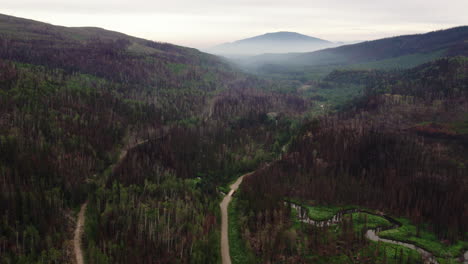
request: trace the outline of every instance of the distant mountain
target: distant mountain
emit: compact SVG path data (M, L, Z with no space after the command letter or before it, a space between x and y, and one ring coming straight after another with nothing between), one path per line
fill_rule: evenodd
M260 55L243 60L242 63L247 64L263 65L268 64L284 64L308 66L339 65L345 65L380 62L391 63L399 66L401 61L407 62L413 60L423 63L438 57L462 55L468 55L468 26L462 26L445 30L431 32L424 34L408 35L363 42L351 45L346 45L334 48L325 49L313 52L296 54L268 54Z
M208 52L223 55L255 55L267 53L279 53L302 52L308 52L330 47L337 46L335 43L325 40L297 33L293 32L278 32L274 33L269 33L229 43L222 44L209 49Z

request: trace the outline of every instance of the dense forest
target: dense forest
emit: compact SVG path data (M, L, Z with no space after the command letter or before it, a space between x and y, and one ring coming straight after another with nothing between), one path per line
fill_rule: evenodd
M0 263L75 263L73 236L80 207L86 204L83 245L85 263L220 263L220 201L232 181L244 173L255 172L245 178L229 213L251 263L422 263L419 254L402 247L391 247L366 240L364 232L374 216L362 214L347 217L335 227L315 227L301 224L289 201L311 205L344 206L351 205L408 219L420 232L429 232L448 246L457 245L456 253L467 248L468 196L467 182L468 150L468 60L462 56L465 46L457 33L466 31L464 27L436 33L432 51L447 48L446 57L408 69L325 68L317 75L280 71L274 76L257 76L244 72L230 61L188 48L141 39L98 28L66 28L0 14L0 222ZM379 42L371 42L372 49L357 45L356 62L374 55ZM416 50L405 50L404 54L420 53L417 40L403 38ZM385 40L385 49L399 42ZM380 57L400 56L401 52Z
M80 204L90 199L85 244L89 263L127 263L130 259L148 263L150 259L161 258L163 262L171 262L175 257L204 264L218 258L218 252L206 250L217 243L216 186L225 183L238 173L254 169L257 163L271 158L295 127L291 118L307 110L309 103L294 95L282 96L272 91L275 84L241 73L222 60L195 50L133 38L122 34L93 28L63 28L2 15L0 22L0 85L0 131L1 215L1 263L63 263L72 259L71 242L76 211ZM166 233L164 238L155 235L161 227ZM136 247L149 241L153 244L147 248ZM135 231L143 232L146 236L133 236ZM143 251L131 251L134 246ZM128 156L119 157L128 151Z
M280 160L246 178L240 196L242 215L249 216L243 220L243 237L249 241L252 249L267 262L290 258L308 255L300 252L300 242L295 242L287 247L274 241L284 240L285 232L289 232L292 222L283 214L291 214L284 202L285 198L332 205L357 205L410 218L418 227L430 229L442 240L452 243L462 240L466 241L467 205L468 192L466 175L468 142L467 124L468 102L468 61L464 58L440 59L408 71L371 74L376 78L362 78L363 72L336 72L337 79L368 79L365 95L343 112L319 118L305 125L293 141L288 151ZM352 251L357 244L347 239L362 239L363 237L330 238L329 230L314 230L317 239L334 239L333 246L340 241ZM338 254L334 248L330 249L327 243L315 243L311 249L324 255ZM264 237L265 231L270 236Z

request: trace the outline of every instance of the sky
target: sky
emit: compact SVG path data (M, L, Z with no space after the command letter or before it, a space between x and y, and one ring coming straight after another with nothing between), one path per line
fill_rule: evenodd
M270 32L283 31L292 31L332 41L346 41L369 40L405 34L421 33L463 25L468 25L468 0L295 0L119 0L0 0L0 13L37 20L62 26L94 26L116 31L143 38L203 49L222 43L229 42Z

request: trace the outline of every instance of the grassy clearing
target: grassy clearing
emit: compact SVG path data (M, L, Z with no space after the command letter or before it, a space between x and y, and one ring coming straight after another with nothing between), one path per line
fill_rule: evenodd
M459 260L457 259L459 258L447 258L449 259L441 258L436 258L439 263L440 264L460 264Z
M313 201L303 201L293 198L287 198L289 199L284 199L288 202L290 202L301 206L307 209L309 218L316 221L321 221L328 220L330 219L340 211L344 210L357 208L357 206L350 205L346 206L319 205L312 205L316 203Z
M375 261L375 263L396 264L405 263L420 263L421 257L417 251L398 245L383 243L381 243L370 241L369 245L364 247L354 254L352 254L356 256L365 263L365 259L369 259L373 258ZM327 256L311 255L306 258L312 263L323 264L327 263L334 264L349 263L353 263L349 256L346 256L344 253L339 255L331 256ZM442 264L453 264L451 263L439 262Z
M239 223L239 216L237 208L237 200L234 196L228 208L228 217L229 221L228 228L229 244L231 260L233 264L240 264L257 263L254 255L245 242L242 238Z
M310 218L316 221L322 221L330 219L340 211L349 209L353 209L357 207L355 206L325 206L321 205L313 206L303 205L307 209L309 217Z
M298 211L295 209L291 208L291 212L292 226L291 228L295 230L299 230L301 227L301 221L300 223L299 218Z
M379 216L367 213L360 212L349 214L344 216L350 218L352 217L355 231L360 231L365 227L370 229L380 227L389 227L393 224L384 218ZM316 221L322 221L330 219L340 211L348 209L356 208L356 206L322 206L324 205L317 206L313 206L301 205L307 208L309 217L310 218ZM297 214L296 210L293 210L293 216L296 216Z
M421 259L420 254L416 251L403 246L385 243L370 241L369 245L364 248L358 253L360 257L364 258L367 256L377 256L378 263L385 263L389 264L394 263L418 263Z
M420 254L416 251L403 246L399 245L369 241L368 245L364 247L355 254L360 259L373 258L377 256L376 263L396 264L403 263L418 263L421 258ZM366 213L354 213L346 217L352 217L355 231L360 231L363 227L372 228L388 226L392 225L389 221L382 217ZM306 257L306 258L310 263L325 264L351 263L350 257L343 254L332 256L322 256L313 254ZM300 229L301 224L298 220L297 211L293 209L291 215L293 222L292 228L296 229ZM331 213L336 212L337 208L327 208L331 210L325 210L326 206L321 206L318 210L322 216ZM439 262L442 264L453 264L450 262Z
M428 251L433 253L435 256L444 258L451 257L456 257L461 255L464 249L468 248L468 242L464 241L459 241L452 245L446 245L439 241L435 235L435 234L421 228L419 236L417 236L417 227L411 223L408 219L402 218L396 219L403 224L400 228L384 231L379 234L380 237L395 240L412 243Z
M364 85L346 84L338 84L334 83L332 87L324 88L314 87L302 92L305 97L309 98L313 98L318 101L317 105L323 105L328 108L335 108L343 105L353 99L362 96Z
M382 227L388 227L392 226L392 223L391 223L386 219L382 217L366 213L355 213L351 214L353 220L353 224L354 228L356 231L360 231L364 228L373 229L373 228Z
M332 206L305 206L307 209L309 217L310 218L317 221L322 221L327 220L331 218L335 215L341 210L344 208Z
M459 241L452 245L447 245L438 240L434 233L421 229L418 237L417 234L417 227L412 224L410 220L403 218L397 218L397 220L403 224L400 228L384 231L379 233L380 237L413 244L430 252L441 259L440 263L451 263L465 251L468 249L468 241ZM367 228L388 227L392 225L389 221L382 217L366 213L354 213L345 217L352 217L355 231L359 231L366 227ZM331 218L341 210L356 208L355 206L325 206L321 205L317 206L309 206L299 202L293 201L307 208L309 216L312 220L321 221L326 220ZM387 244L388 248L392 248L398 247L405 250L411 250L402 246Z

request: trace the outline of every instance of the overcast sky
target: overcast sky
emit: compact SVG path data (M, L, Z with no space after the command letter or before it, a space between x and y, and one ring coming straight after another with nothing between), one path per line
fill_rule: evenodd
M215 45L269 32L282 31L293 31L333 41L343 41L366 40L405 34L419 33L462 25L468 25L468 0L288 0L118 0L0 0L0 13L38 20L58 25L71 26L97 26L144 38L198 48L205 48Z

